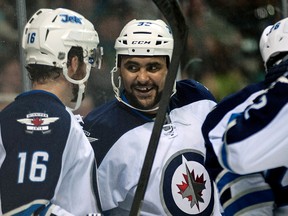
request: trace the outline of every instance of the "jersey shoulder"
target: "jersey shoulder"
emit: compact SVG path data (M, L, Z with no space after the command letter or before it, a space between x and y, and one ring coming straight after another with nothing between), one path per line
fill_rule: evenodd
M180 107L196 102L203 100L207 100L212 101L216 103L216 99L215 98L209 90L202 84L194 80L182 80L176 82L176 92L171 99L170 104L170 108L175 108Z
M246 105L250 104L253 99L264 90L266 86L264 81L262 82L261 82L249 85L237 92L229 95L222 99L208 115L203 125L203 127L204 131L208 132L213 128L223 119L226 114L233 110L240 105L244 107L242 111L245 109Z
M87 115L84 119L84 123L83 128L94 150L97 160L97 164L100 165L107 152L108 152L120 137L124 135L129 131L137 127L146 123L147 119L141 117L138 112L130 108L116 100L114 100L97 108Z

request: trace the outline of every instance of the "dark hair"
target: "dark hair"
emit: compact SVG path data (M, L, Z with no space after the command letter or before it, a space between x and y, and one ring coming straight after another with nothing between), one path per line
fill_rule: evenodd
M43 83L48 79L57 79L60 75L62 72L62 68L59 68L55 66L52 66L40 64L30 64L26 66L26 68L29 73L28 72L29 79L33 82L38 82ZM69 50L68 55L67 67L69 67L71 63L71 59L75 56L77 56L79 60L80 64L84 62L83 49L82 47L76 47L74 46Z

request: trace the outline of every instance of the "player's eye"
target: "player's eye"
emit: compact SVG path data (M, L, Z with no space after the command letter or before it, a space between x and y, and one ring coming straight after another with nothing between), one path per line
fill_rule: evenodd
M135 64L127 64L126 66L125 64L125 68L129 71L131 72L135 72L139 71L139 66Z
M161 70L162 66L161 64L157 63L153 63L148 65L147 66L146 70L150 72L156 72L160 70Z

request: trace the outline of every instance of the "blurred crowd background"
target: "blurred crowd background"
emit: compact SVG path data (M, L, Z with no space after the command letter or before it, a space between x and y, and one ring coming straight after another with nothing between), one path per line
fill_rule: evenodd
M215 96L219 100L230 94L239 90L249 84L264 79L265 71L258 47L260 36L265 27L285 17L285 0L234 0L230 1L224 0L179 0L182 9L189 27L189 33L186 47L181 58L181 69L179 79L194 79L206 85ZM104 49L103 64L100 70L93 69L88 85L88 93L81 107L77 112L84 116L94 107L98 106L115 97L110 82L110 72L115 63L114 42L124 25L132 19L154 19L161 18L165 20L155 5L152 0L30 0L26 0L27 21L39 8L56 8L61 7L74 10L82 14L94 24L100 38L100 44ZM24 91L23 86L23 68L20 63L19 46L18 25L17 18L16 1L6 0L0 0L0 110L4 107L20 93Z

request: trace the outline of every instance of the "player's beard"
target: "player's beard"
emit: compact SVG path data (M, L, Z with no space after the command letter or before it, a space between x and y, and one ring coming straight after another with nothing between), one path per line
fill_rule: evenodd
M79 85L75 84L72 84L72 89L73 99L72 97L71 102L76 103L78 98ZM85 96L85 92L83 92L82 97L82 102L84 100Z
M127 99L128 100L130 105L138 109L147 110L155 108L159 103L162 95L162 91L160 92L159 93L157 88L157 92L153 102L148 105L145 105L139 101L137 97L132 93L125 91L125 95Z

